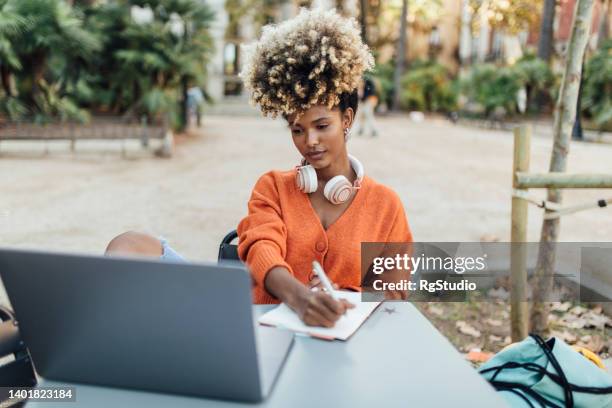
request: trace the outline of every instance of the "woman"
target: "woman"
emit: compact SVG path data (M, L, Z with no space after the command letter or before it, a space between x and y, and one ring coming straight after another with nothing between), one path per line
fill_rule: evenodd
M361 290L361 242L413 242L400 198L391 190L367 176L359 160L348 154L346 144L357 111L358 99L357 87L364 71L373 68L373 59L367 47L362 41L355 21L342 18L333 11L310 11L303 9L298 16L277 26L265 26L260 40L252 46L241 75L247 87L252 93L252 101L259 106L264 115L282 115L287 122L294 145L303 159L296 169L285 171L270 171L259 178L248 203L248 214L238 225L239 242L238 251L241 258L248 266L254 280L253 297L255 303L285 303L294 310L306 324L330 327L353 305L343 300L338 301L324 291L311 289L321 287L312 272L312 261L318 261L338 288L348 290ZM173 259L178 255L163 241L135 233L129 233L113 240L106 251L150 253Z
M361 265L360 248L362 242L411 242L412 238L401 202L392 190L375 182L365 174L361 163L347 152L346 142L357 111L359 83L364 72L373 67L373 57L361 40L359 30L354 20L344 19L333 11L308 11L303 9L298 16L277 26L266 26L260 39L251 49L241 76L252 93L252 102L259 106L264 115L281 115L286 119L295 146L303 159L299 168L283 172L272 171L263 175L256 184L248 204L249 213L238 225L240 258L249 266L254 280L253 296L256 303L284 302L297 312L304 322L311 325L332 326L351 304L341 301L336 301L327 293L308 289L319 284L312 274L312 261L316 260L322 265L330 279L342 289L359 290L361 283Z

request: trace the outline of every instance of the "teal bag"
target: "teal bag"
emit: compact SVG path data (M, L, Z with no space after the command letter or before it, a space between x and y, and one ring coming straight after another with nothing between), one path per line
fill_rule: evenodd
M589 408L612 407L612 376L584 357L561 340L554 337L545 342L538 336L532 334L523 341L505 349L494 356L480 368L479 372L502 394L511 407L520 407Z

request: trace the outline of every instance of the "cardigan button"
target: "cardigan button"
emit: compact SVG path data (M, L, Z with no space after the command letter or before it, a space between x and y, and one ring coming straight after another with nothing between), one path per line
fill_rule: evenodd
M326 244L323 242L317 242L315 246L316 250L319 252L323 252L326 248Z

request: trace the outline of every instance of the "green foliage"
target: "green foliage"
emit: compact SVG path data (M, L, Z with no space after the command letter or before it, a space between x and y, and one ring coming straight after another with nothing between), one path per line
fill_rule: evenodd
M400 97L401 105L404 109L428 111L448 112L456 108L456 94L451 77L451 75L447 68L437 63L427 63L412 66L403 77L401 83L402 88Z
M511 113L516 112L516 96L518 91L523 84L521 77L513 67L500 67L489 63L474 65L469 72L466 78L462 80L461 84L462 92L471 100L480 104L484 109L487 117L497 108L504 108L506 112Z
M212 52L212 40L208 30L214 16L204 3L196 0L160 0L146 2L153 14L153 21L139 25L130 18L130 8L132 4L146 3L135 1L124 1L93 9L87 21L99 32L104 34L103 48L97 59L91 62L86 69L94 77L91 83L93 93L102 96L97 102L108 110L118 113L140 115L145 114L158 119L164 114L176 115L181 95L181 84L204 85L206 66ZM182 33L171 29L178 20L183 28Z
M13 37L15 50L23 58L30 57L34 54L42 54L48 55L51 51L65 55L88 57L99 48L99 41L83 27L83 18L77 10L72 8L64 1L52 0L7 0L7 6L17 14L21 16L28 22L26 28Z
M479 64L472 66L466 76L461 82L462 93L470 100L482 106L487 117L496 109L503 108L508 115L518 113L517 106L517 94L521 87L525 89L527 96L527 110L533 112L540 112L546 109L546 104L551 104L557 91L557 79L547 63L532 55L526 55L511 66L499 66L492 64Z
M597 125L602 128L612 125L612 40L607 40L588 61L585 68L585 76L583 84L582 107L585 113L594 120Z
M554 76L548 64L544 61L532 55L521 58L512 68L516 73L522 85L528 86L535 90L542 91L548 91L554 83Z
M29 116L48 116L86 120L87 116L82 108L140 117L144 113L151 119L161 119L168 114L176 116L184 87L204 84L207 63L213 49L209 29L214 15L202 0L119 0L104 2L78 2L79 6L72 7L65 0L0 0L0 70L3 75L0 96L0 112L10 117ZM153 17L151 21L135 21L132 16L132 6L149 8Z
M49 75L49 65L51 60L59 58L68 61L91 57L100 47L98 39L83 27L83 19L78 10L71 8L66 2L57 0L3 0L0 4L0 68L2 72L2 84L5 95L0 107L3 113L10 117L29 116L41 117L47 115L83 120L86 116L67 95L62 92L63 76Z
M2 0L0 3L0 61L7 65L12 69L21 70L21 64L15 52L12 42L12 38L22 33L27 28L31 26L31 22L16 12L12 6L6 0Z
M11 97L0 98L0 112L5 114L11 118L17 118L22 116L27 113L27 107L20 102L17 98Z
M375 81L378 85L378 89L379 93L380 103L383 103L387 106L391 106L393 97L394 87L393 81L394 69L394 65L391 61L383 64L377 64L374 69L372 73Z
M511 67L519 79L521 86L525 87L527 95L527 106L528 110L536 112L542 110L543 106L537 106L536 101L539 95L539 101L552 103L553 99L552 97L556 90L556 80L555 76L547 63L541 59L533 55L527 55L519 60L516 64Z

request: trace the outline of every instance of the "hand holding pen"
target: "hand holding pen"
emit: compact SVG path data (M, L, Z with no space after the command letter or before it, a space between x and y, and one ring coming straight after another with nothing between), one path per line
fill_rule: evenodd
M302 300L297 312L303 322L308 325L314 326L333 327L335 323L347 310L356 307L345 299L337 299L333 291L334 287L327 277L321 266L317 263L313 263L313 269L322 287L326 289L325 291L315 291L307 290Z

